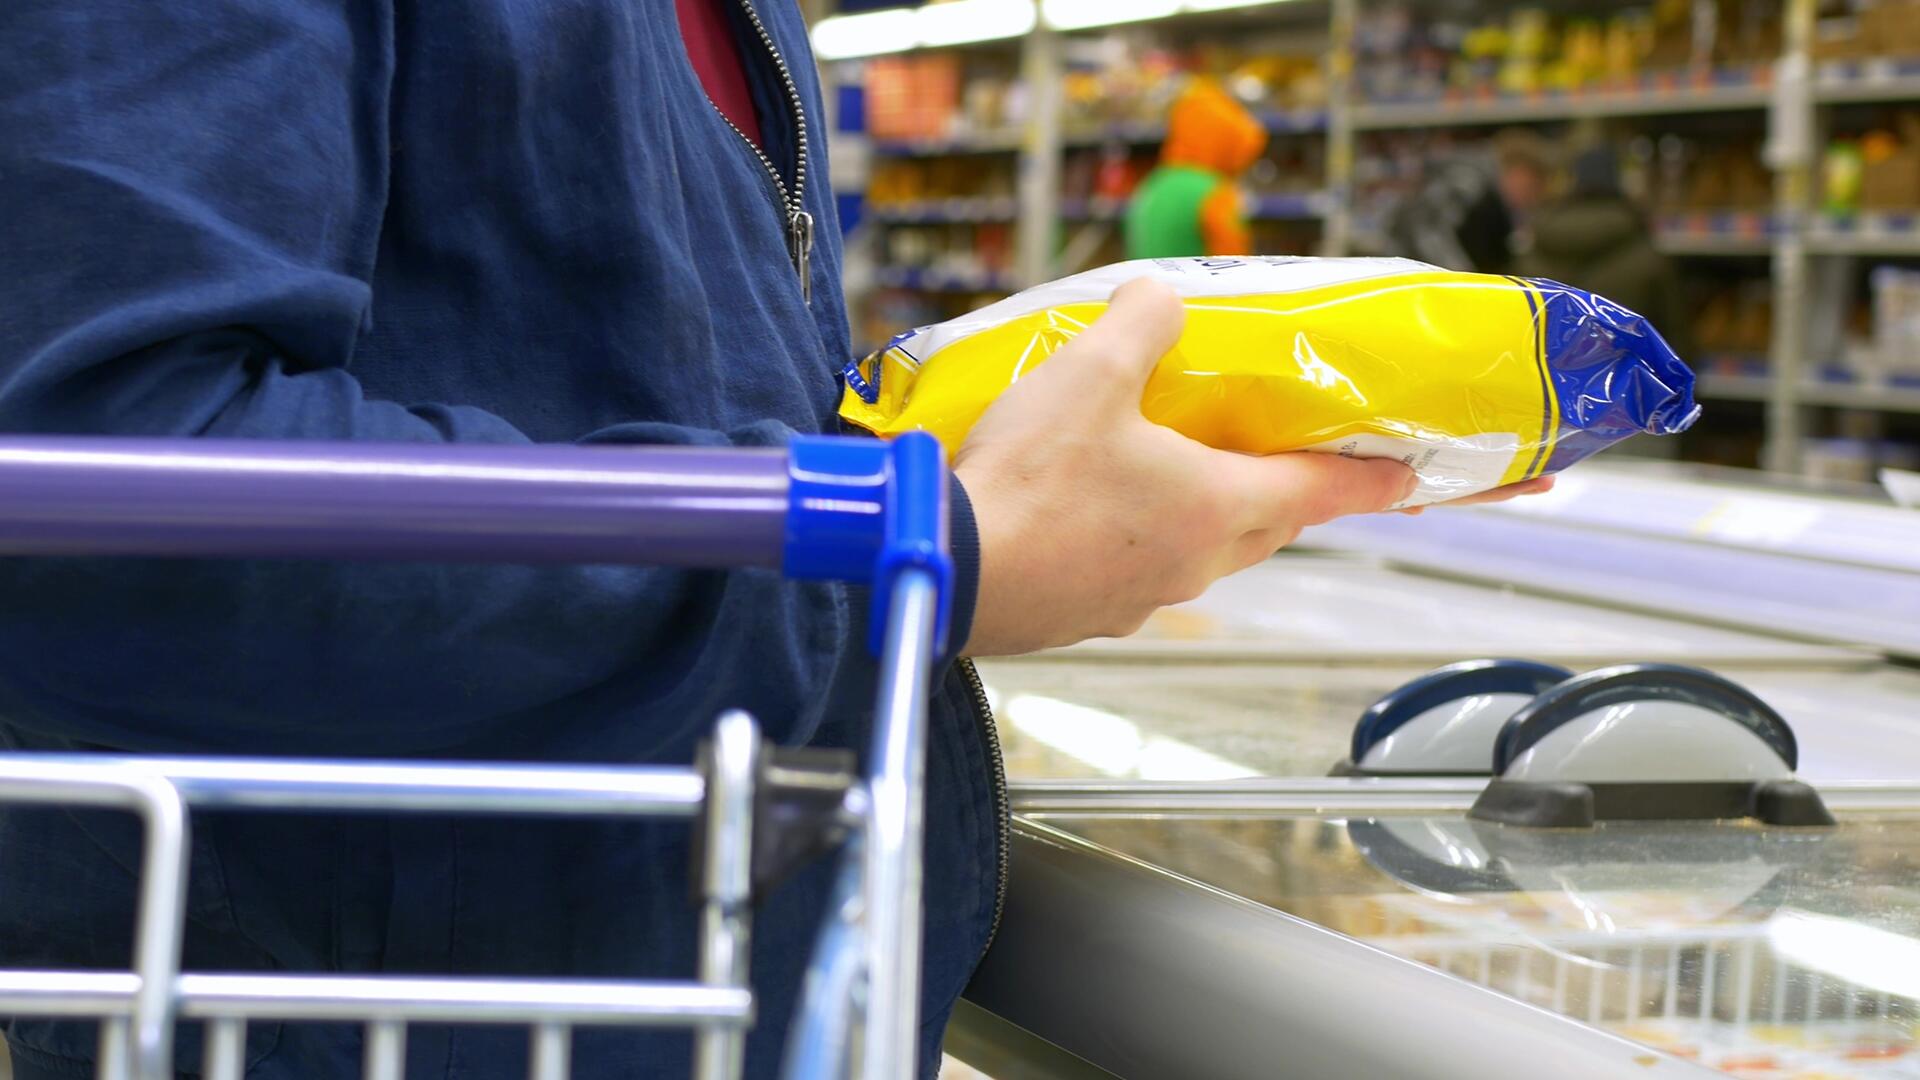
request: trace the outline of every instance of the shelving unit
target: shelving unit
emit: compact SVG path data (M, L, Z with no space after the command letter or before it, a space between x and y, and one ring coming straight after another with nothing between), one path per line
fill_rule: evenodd
M1502 125L1557 124L1590 119L1720 117L1765 133L1773 196L1769 209L1663 213L1654 223L1658 249L1705 274L1744 275L1771 291L1772 324L1764 374L1704 373L1699 387L1702 398L1765 404L1765 464L1780 471L1800 472L1812 409L1836 409L1891 416L1920 414L1920 387L1834 382L1813 358L1811 307L1829 261L1920 258L1920 208L1904 213L1825 214L1817 201L1818 150L1829 112L1883 103L1920 103L1920 56L1898 61L1816 62L1812 37L1816 0L1779 0L1785 45L1776 60L1687 76L1655 75L1578 91L1512 95L1462 92L1429 100L1359 100L1353 78L1357 19L1375 0L1252 0L1224 13L1214 4L1165 0L1150 19L1128 20L1128 26L1165 25L1170 33L1231 35L1276 19L1326 20L1325 107L1269 110L1261 115L1274 139L1320 138L1324 173L1314 191L1260 195L1249 206L1252 219L1314 229L1320 254L1347 254L1377 222L1356 220L1356 162L1367 160L1361 137L1425 129L1469 134ZM1015 195L981 199L934 199L874 209L866 218L884 227L987 224L1011 226L1018 254L1007 274L947 274L929 270L867 273L862 279L883 287L977 296L1013 290L1079 268L1098 245L1073 243L1114 229L1125 213L1124 200L1062 196L1061 169L1069 155L1103 147L1140 153L1164 139L1164 123L1085 124L1069 121L1061 87L1066 54L1075 37L1122 29L1118 26L1049 28L1046 3L1034 3L1034 31L1014 39L958 47L1016 49L1029 100L1020 130L987 130L953 138L874 143L854 155L862 162L988 154L1013 154L1019 181ZM1116 1L1113 22L1136 6ZM854 189L863 182L857 167L848 176Z
M1874 385L1858 382L1806 381L1801 384L1798 394L1802 402L1807 405L1913 414L1920 414L1920 385ZM1697 394L1701 399L1767 402L1777 393L1772 377L1753 375L1724 375L1708 373L1699 376Z
M1694 86L1678 82L1664 87L1651 83L1622 90L1530 96L1466 98L1451 101L1363 104L1354 108L1354 125L1357 130L1385 130L1424 127L1449 127L1544 122L1591 117L1597 118L1765 109L1770 93L1748 73L1740 73L1722 85Z

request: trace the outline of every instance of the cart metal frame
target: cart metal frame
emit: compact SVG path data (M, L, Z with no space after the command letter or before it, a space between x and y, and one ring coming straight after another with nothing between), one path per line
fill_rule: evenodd
M732 711L721 718L697 768L0 753L0 803L110 808L137 814L145 834L131 968L121 972L0 970L0 1014L100 1020L99 1076L113 1080L170 1080L176 1020L206 1020L206 1078L239 1080L249 1021L362 1022L367 1080L401 1080L409 1023L527 1025L534 1080L568 1076L574 1026L692 1027L698 1080L739 1077L754 1010L748 967L751 916L764 846L780 838L754 835L780 765L750 716ZM813 823L827 838L843 837L831 903L810 962L783 1069L790 1080L901 1080L917 1067L924 768L929 677L944 643L950 602L945 463L937 441L917 434L886 444L864 439L799 438L785 451L546 446L474 447L57 438L0 439L0 555L155 555L613 562L713 567L780 566L788 577L871 581L880 676L868 773L826 787L835 800ZM180 970L191 819L194 809L681 819L698 829L699 971L687 982L191 972Z

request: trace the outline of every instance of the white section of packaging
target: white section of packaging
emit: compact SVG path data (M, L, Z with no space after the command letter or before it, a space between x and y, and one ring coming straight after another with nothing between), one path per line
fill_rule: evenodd
M1314 445L1309 450L1337 453L1345 457L1388 458L1401 461L1419 475L1419 486L1411 497L1391 509L1400 509L1442 502L1498 487L1520 448L1520 438L1512 433L1487 433L1469 436L1416 438L1377 434L1357 434Z

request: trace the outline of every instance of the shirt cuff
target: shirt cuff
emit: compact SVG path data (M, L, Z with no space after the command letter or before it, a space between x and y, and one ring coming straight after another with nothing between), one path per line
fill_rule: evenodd
M952 592L947 658L956 656L969 639L978 594L981 558L978 530L969 496L957 476L950 475L949 494L949 552L953 567Z

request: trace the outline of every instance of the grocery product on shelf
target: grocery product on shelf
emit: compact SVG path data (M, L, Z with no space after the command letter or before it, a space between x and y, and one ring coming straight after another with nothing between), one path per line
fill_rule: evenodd
M1702 370L1735 375L1754 375L1753 365L1763 361L1771 334L1772 318L1772 295L1770 283L1760 278L1750 278L1714 286L1696 307L1692 337L1702 358Z
M1815 62L1850 62L1896 58L1920 58L1920 0L1850 0L1840 3L1823 3L1823 16L1817 23L1812 55Z
M996 200L1005 208L1015 196L1015 167L1012 161L1002 156L965 155L937 158L887 158L874 163L867 191L868 204L877 210L918 207L932 201L948 201L957 199Z
M1313 127L1301 118L1326 107L1327 86L1319 41L1305 43L1283 36L1275 41L1244 33L1229 38L1203 37L1183 46L1170 46L1147 34L1122 31L1100 37L1072 39L1064 47L1068 71L1063 80L1063 127L1070 138L1122 137L1155 142L1163 130L1169 111L1195 77L1215 81L1277 128Z
M873 58L864 62L861 75L867 130L874 140L905 142L951 139L1012 129L1025 120L1027 96L1016 75L1010 56L930 52Z
M900 334L884 350L847 369L841 416L882 436L927 429L955 449L994 398L1099 316L1116 286L1151 276L1177 290L1187 305L1186 331L1147 382L1141 408L1147 417L1215 447L1257 454L1302 450L1403 460L1422 481L1405 505L1430 504L1559 470L1635 433L1677 434L1696 420L1691 374L1645 319L1590 293L1549 282L1450 272L1409 260L1254 257L1145 260L1118 264L1045 284L957 320Z
M1356 83L1362 100L1382 102L1425 101L1448 97L1516 97L1641 89L1650 81L1683 79L1690 84L1758 81L1780 49L1779 5L1761 0L1662 0L1647 6L1590 5L1580 8L1517 5L1494 17L1464 15L1402 3L1371 5L1363 10L1356 28Z

